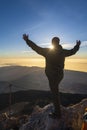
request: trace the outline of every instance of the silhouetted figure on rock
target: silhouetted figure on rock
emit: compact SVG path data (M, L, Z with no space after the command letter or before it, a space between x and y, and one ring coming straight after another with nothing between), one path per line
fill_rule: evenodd
M63 78L64 74L63 73L64 65L65 57L67 57L75 54L79 49L81 42L82 41L76 41L76 44L73 49L69 50L63 49L61 45L58 43L60 43L60 39L58 37L54 37L52 40L52 44L54 47L53 49L47 48L43 48L36 45L35 43L28 39L28 35L24 34L23 37L23 38L26 42L29 47L30 47L39 54L45 57L46 63L45 72L47 77L49 81L49 85L52 93L53 95L53 102L55 110L54 112L49 114L50 117L55 118L61 118L61 110L60 106L59 91L59 84L60 82Z

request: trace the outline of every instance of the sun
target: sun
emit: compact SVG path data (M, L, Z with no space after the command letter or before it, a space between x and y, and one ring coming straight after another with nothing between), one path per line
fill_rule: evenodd
M54 49L54 46L52 45L49 46L50 49Z

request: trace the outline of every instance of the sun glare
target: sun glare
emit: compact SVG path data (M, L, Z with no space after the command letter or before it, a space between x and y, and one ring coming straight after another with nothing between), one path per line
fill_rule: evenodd
M52 45L49 46L50 49L54 49L54 46Z

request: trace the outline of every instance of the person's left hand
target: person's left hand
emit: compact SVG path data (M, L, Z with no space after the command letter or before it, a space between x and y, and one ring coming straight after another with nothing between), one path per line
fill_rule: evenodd
M79 47L81 45L81 41L80 40L76 40L76 43Z

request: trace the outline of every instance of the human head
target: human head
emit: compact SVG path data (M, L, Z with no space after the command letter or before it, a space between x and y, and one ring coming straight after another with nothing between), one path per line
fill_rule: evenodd
M52 44L54 47L58 47L59 45L60 39L57 37L53 37L52 40Z

